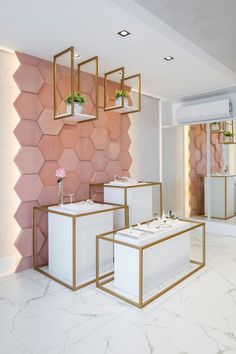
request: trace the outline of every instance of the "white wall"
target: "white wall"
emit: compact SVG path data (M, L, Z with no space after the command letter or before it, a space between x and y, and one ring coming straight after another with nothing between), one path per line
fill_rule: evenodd
M160 145L159 147L160 141L159 136L160 130L159 126L160 122L159 117L159 100L142 94L142 105L141 112L134 113L130 115L131 121L131 126L129 132L131 139L130 153L132 157L132 163L130 171L132 176L140 180L155 181L160 181ZM135 102L135 94L132 94L133 101Z
M18 198L14 190L14 186L19 176L19 172L14 162L14 158L19 148L19 146L13 132L19 120L19 118L14 108L13 103L18 94L18 89L13 78L13 75L18 66L18 60L15 54L0 50L0 159L1 163L0 176L0 275L14 271L19 256L14 244L14 243L19 231L19 227L14 218L14 214L19 204Z

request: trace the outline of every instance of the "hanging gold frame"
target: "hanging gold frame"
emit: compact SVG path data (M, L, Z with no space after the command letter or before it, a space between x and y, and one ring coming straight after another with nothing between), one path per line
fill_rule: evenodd
M53 56L53 97L54 115L54 119L62 119L74 116L74 94L73 96L74 88L74 47L70 47L60 52ZM71 68L70 67L71 77L71 100L72 98L71 107L71 112L69 113L61 114L57 115L57 90L56 86L57 78L57 61L59 57L61 57L69 52L71 56L70 58L70 62Z
M124 114L131 113L140 112L141 110L141 74L136 74L126 77L125 78L124 66L119 68L111 71L104 74L104 110L107 111L114 111L118 113ZM116 106L108 107L107 104L108 99L107 96L108 76L117 72L121 72L121 75L120 88L122 92L124 91L125 81L127 81L131 79L136 78L138 79L138 107L133 109L132 108L133 106L124 107L124 96L122 95L121 100L122 104L120 106Z
M222 144L228 145L231 144L236 144L236 139L235 141L236 136L234 120L228 120L223 122L224 124L224 132L221 132L219 138L219 143ZM224 135L224 134L227 130L227 125L226 127L227 122L231 122L232 126L232 141L226 141ZM222 138L223 136L223 140Z

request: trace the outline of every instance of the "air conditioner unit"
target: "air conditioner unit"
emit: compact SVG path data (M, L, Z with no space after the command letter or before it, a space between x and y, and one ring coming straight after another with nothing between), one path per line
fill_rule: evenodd
M176 120L178 124L187 124L207 122L223 119L222 120L232 117L232 105L229 98L220 100L203 103L189 105L177 107L175 112Z

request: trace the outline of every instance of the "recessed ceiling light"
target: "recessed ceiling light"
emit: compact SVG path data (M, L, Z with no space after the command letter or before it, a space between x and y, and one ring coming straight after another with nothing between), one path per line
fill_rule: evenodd
M169 61L173 60L175 58L171 56L168 56L164 58L164 60Z
M76 53L74 55L74 59L78 60L78 59L82 58L80 57L82 56Z
M125 37L131 34L131 33L126 30L123 30L117 33L117 34L121 36L121 37Z

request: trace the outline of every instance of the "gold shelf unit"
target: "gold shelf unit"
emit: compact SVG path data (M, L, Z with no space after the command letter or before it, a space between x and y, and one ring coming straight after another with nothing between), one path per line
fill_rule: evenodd
M114 111L114 112L123 114L139 112L141 111L141 74L136 74L129 76L125 76L125 72L124 67L121 67L105 73L104 76L104 111ZM125 98L123 94L121 97L121 104L119 105L108 106L109 99L112 97L108 97L108 89L109 81L115 82L111 80L109 80L109 76L110 76L116 73L120 73L121 77L120 81L117 83L119 86L120 91L124 92L125 88L125 83L129 80L133 79L137 79L138 83L138 92L137 107L132 105L126 104L125 103ZM115 100L113 96L112 99L114 99Z
M223 132L220 132L219 139L219 143L222 144L236 144L236 136L235 125L233 120L223 121L223 128L224 126ZM227 134L228 132L228 136Z
M74 68L75 64L75 54L74 47L69 47L71 48L66 49L61 52L54 55L53 60L53 91L54 113L54 119L63 119L64 123L73 124L86 122L96 120L98 119L98 73L98 56L96 56L77 64L77 79L78 83L77 87L77 91L80 92L81 84L81 67L87 64L94 62L95 64L95 70L94 74L95 80L95 108L94 106L95 113L94 115L90 114L76 113L75 108L74 96L73 94L75 90L75 72ZM57 68L59 59L63 59L63 56L67 55L71 56L70 57L70 88L68 94L71 95L71 111L60 114L58 114L57 89L57 84L58 70ZM66 99L63 96L62 99Z

